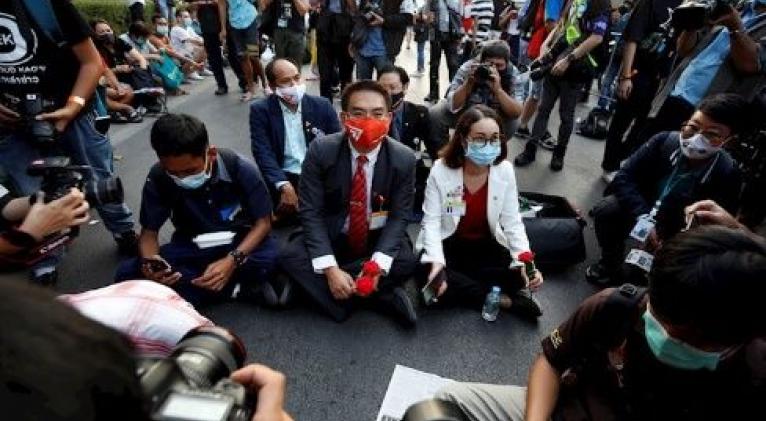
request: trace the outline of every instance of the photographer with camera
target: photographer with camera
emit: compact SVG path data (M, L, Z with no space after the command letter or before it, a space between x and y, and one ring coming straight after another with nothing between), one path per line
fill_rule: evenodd
M32 0L11 0L0 3L0 11L5 16L0 22L0 33L4 34L5 47L0 50L0 163L10 175L17 193L29 196L39 190L39 179L27 174L27 164L44 155L66 155L77 165L92 166L90 177L95 181L109 178L113 175L112 148L108 138L94 128L96 112L90 99L103 72L102 61L90 37L90 29L70 1ZM107 228L112 232L121 252L130 253L136 251L136 242L131 211L123 202L96 206ZM53 257L33 269L33 279L47 283L55 280L58 257Z
M252 364L242 367L245 351L240 341L232 334L222 328L206 327L195 329L185 336L168 359L136 361L136 356L125 336L80 314L67 304L57 301L49 291L11 282L2 282L0 286L0 353L4 356L0 371L0 400L3 404L3 414L13 420L80 421L108 420L112 421L212 419L218 420L289 421L293 419L283 410L287 380L283 374L260 364ZM207 386L205 383L218 386L225 385L225 389ZM34 308L46 310L30 312Z
M574 124L574 114L579 94L582 90L584 84L591 81L597 64L590 53L601 44L608 28L610 5L609 0L569 0L556 27L548 36L543 45L540 57L530 65L530 79L535 80L543 79L542 98L530 137L526 144L524 151L515 158L514 164L519 167L524 167L535 161L538 141L542 139L548 129L549 118L557 99L559 102L560 125L557 142L550 161L550 170L559 172L563 167L563 161Z
M385 66L393 64L400 51L402 42L408 25L413 22L414 4L413 0L357 0L359 14L355 18L354 26L351 37L352 47L355 53L356 71L356 80L373 79L373 67L379 75Z
M444 145L448 140L448 129L455 126L457 120L464 110L478 104L485 105L497 111L503 124L502 132L510 136L515 130L520 113L523 87L516 83L519 73L517 69L510 61L510 48L506 42L499 40L485 42L478 57L467 61L458 70L448 89L446 99L441 101L429 110L432 132L431 145Z
M669 76L652 103L647 126L640 136L643 141L662 131L673 130L689 117L704 97L718 93L735 93L741 95L747 100L752 100L758 92L757 88L766 84L766 12L766 0L752 0L746 3L740 13L725 0L711 0L685 3L674 10L672 25L681 30L677 43L677 65Z
M68 194L58 199L45 203L43 194L39 193L33 198L28 197L12 198L11 194L4 186L0 185L0 263L3 255L12 255L38 245L48 236L70 227L78 226L88 221L89 217L89 206L83 193L76 189L72 189Z

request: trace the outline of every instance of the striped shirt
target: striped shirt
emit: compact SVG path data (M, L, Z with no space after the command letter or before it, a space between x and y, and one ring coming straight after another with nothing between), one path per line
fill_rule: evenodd
M474 19L473 28L476 34L476 40L477 44L486 41L490 39L490 31L492 22L494 15L494 5L493 0L472 0L470 8L470 16Z

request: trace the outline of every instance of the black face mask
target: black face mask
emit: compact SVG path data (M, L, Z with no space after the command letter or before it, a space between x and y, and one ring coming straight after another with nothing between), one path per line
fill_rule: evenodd
M115 37L114 33L105 33L97 36L96 39L102 43L106 45L110 45L115 43Z
M398 106L404 98L404 93L403 91L396 94L391 94L392 105L394 108L398 107Z

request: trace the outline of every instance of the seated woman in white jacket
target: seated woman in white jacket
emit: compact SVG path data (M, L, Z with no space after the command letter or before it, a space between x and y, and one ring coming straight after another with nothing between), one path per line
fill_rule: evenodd
M481 309L486 296L493 286L501 287L501 308L511 310L521 315L537 317L542 314L539 304L531 293L543 284L542 274L537 270L531 280L526 274L522 264L516 261L519 254L529 250L529 243L519 212L518 195L513 167L506 159L507 150L497 112L485 106L477 105L465 111L458 121L453 137L440 153L440 158L435 162L428 178L423 208L424 216L416 248L422 252L419 281L423 284L437 277L443 269L447 278L437 292L439 306L459 304Z

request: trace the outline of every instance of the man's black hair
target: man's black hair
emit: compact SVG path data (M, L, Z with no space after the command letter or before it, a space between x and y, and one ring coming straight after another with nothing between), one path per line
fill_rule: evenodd
M166 114L157 120L152 127L150 137L151 141L151 145L159 157L178 156L186 154L194 156L204 156L209 144L208 134L204 123L195 117L183 114Z
M766 322L763 300L766 295L766 246L741 231L717 226L704 226L697 229L681 233L663 245L657 254L650 274L649 293L651 307L661 319L673 325L688 327L698 331L701 337L715 344L730 345L741 343L763 333Z
M137 36L148 37L151 33L151 32L144 22L140 20L133 22L129 25L128 32L131 36Z
M379 72L377 78L378 82L383 74L393 73L397 73L403 86L409 85L410 79L406 71L402 67L398 66L391 65L387 65Z
M351 96L357 92L368 91L378 93L385 99L386 109L387 111L391 111L391 99L385 88L377 82L372 80L361 80L350 84L345 88L341 96L341 107L342 111L348 111L349 104Z
M269 62L266 66L264 70L267 80L270 85L275 86L276 84L276 76L274 72L274 68L278 61L285 61L290 63L295 66L299 73L301 68L292 58L286 57L279 57L281 58L276 58Z
M128 340L115 331L83 316L69 306L56 300L50 291L18 282L0 282L0 399L2 403L2 418L10 420L40 420L53 421L76 420L149 420L144 410L140 385L135 373L135 364L132 350Z
M490 58L500 58L506 61L510 61L510 49L508 45L505 41L499 40L486 41L481 48L480 60L484 61Z
M151 19L151 22L154 24L156 24L157 20L164 18L165 17L160 14L154 14Z
M745 130L750 123L750 119L748 103L742 96L734 94L714 94L703 99L697 109L708 117L716 122L726 126L735 134Z

